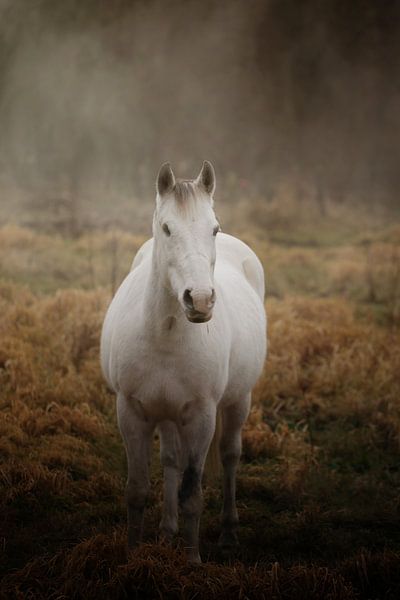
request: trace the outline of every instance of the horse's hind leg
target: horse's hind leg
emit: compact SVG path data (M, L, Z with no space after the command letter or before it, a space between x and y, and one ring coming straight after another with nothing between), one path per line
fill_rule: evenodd
M181 470L181 445L180 436L176 425L171 421L164 421L159 426L161 446L160 451L161 465L162 463L164 474L164 490L162 518L160 524L160 528L161 536L168 541L171 541L178 528L178 492Z
M128 524L128 547L133 547L139 543L142 538L144 509L150 486L149 475L149 468L154 427L152 423L147 420L140 402L133 398L126 399L123 395L119 394L117 398L117 412L119 428L124 441L127 456L128 468L128 476L126 488L126 493Z
M219 545L223 548L230 548L238 545L238 541L236 532L238 524L238 515L236 505L236 473L241 453L241 430L249 412L251 400L250 393L243 401L221 408L222 426L222 430L220 442L220 451L223 468L223 499L222 522L222 531L219 540Z
M179 501L184 520L184 529L183 534L185 547L189 561L196 563L201 562L199 551L199 526L202 509L202 477L207 453L214 434L216 414L215 405L206 405L202 410L192 402L188 407L188 413L185 417L181 430L184 470L179 495Z

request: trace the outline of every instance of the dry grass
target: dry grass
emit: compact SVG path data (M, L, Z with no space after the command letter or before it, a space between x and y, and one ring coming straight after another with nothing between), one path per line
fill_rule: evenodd
M2 517L2 548L6 565L35 552L36 531L45 530L45 539L53 527L57 539L68 536L77 524L68 521L70 511L75 516L75 511L90 511L89 503L97 497L117 499L121 492L121 480L110 468L111 450L117 439L115 428L108 423L107 416L113 412L113 401L104 387L98 364L98 343L101 320L105 305L105 294L98 292L67 291L58 293L54 297L37 298L26 289L9 284L0 284L0 291L0 406L2 411L0 453L0 478ZM111 449L101 451L101 443Z
M253 247L264 263L267 275L267 291L269 297L285 298L294 294L315 297L340 297L359 302L361 310L374 310L374 318L378 317L383 324L398 325L400 317L400 231L398 226L387 226L379 231L371 230L350 240L339 237L326 245L319 245L314 241L287 246L274 240L272 233L268 234L256 227L238 232L242 238ZM59 289L72 288L93 289L100 286L112 291L130 268L132 257L144 240L143 236L133 235L120 231L88 232L75 239L65 239L60 236L34 232L15 225L8 225L0 228L0 276L10 281L27 285L36 292L54 292ZM321 227L309 225L311 232L319 231ZM329 220L323 227L335 231ZM286 233L288 239L292 230L288 229Z
M337 600L350 600L357 597L351 585L338 573L322 567L312 567L296 566L285 568L276 563L270 566L246 567L239 562L230 567L211 563L198 567L188 565L182 553L164 546L145 545L127 557L122 533L118 529L112 536L98 535L82 542L69 551L60 552L50 559L42 558L31 562L21 571L6 578L3 584L4 592L11 598L53 599L58 598L116 599L123 598L173 598L177 599L208 598L245 598L258 599L271 597L284 599L295 598L307 600L330 598Z
M101 286L107 286L109 290L112 285L112 279L120 280L129 268L133 255L145 240L143 236L111 230L104 232L93 231L82 234L79 238L71 239L65 238L58 234L34 233L30 230L19 226L9 224L0 228L0 273L3 278L27 285L33 290L39 292L54 292L61 288L78 288L91 289Z
M3 263L8 252L13 259L0 285L0 535L1 571L0 596L6 598L213 598L397 598L400 593L400 546L397 534L400 480L400 340L397 315L390 319L387 291L398 277L389 246L396 246L393 229L368 246L344 246L327 249L282 248L254 239L264 257L272 248L272 272L281 273L287 264L296 275L286 280L284 299L268 299L270 353L264 373L254 393L254 405L243 435L244 456L237 483L242 547L231 564L215 548L219 529L220 491L207 486L201 539L207 564L195 570L186 564L180 550L149 544L127 557L125 546L125 513L123 504L124 456L115 421L114 400L104 385L98 364L98 347L101 322L109 296L109 283L103 270L105 288L96 291L66 290L42 297L9 280L24 280L26 256L35 256L37 273L42 277L46 267L62 254L65 265L86 248L87 238L68 241L9 227L0 231L0 253ZM161 498L160 470L154 467L154 484L147 520L146 540L155 541ZM322 289L316 274L320 298L305 296L299 281L305 262L315 275L324 263L329 274ZM334 281L357 280L363 303L353 304L351 293L336 297ZM93 272L101 274L99 256L112 240L92 233ZM370 302L365 268L368 252L378 253L372 265L377 298ZM127 257L133 240L128 236L119 243ZM59 275L53 275L45 290L57 288ZM377 307L388 306L385 319Z

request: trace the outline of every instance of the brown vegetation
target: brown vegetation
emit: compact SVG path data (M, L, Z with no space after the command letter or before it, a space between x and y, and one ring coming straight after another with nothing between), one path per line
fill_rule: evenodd
M99 332L109 293L106 269L101 282L107 286L96 291L66 290L42 297L11 281L12 271L0 285L0 506L1 595L5 598L97 598L149 597L348 598L396 598L400 590L399 572L400 548L397 540L400 437L400 343L396 319L382 318L383 296L374 303L366 297L355 305L349 298L328 297L306 297L299 278L287 279L284 299L268 298L270 352L265 370L255 391L253 408L243 435L243 459L238 482L241 548L231 564L217 549L220 502L220 489L212 483L206 487L202 539L206 564L196 570L186 564L178 546L172 549L149 543L133 554L126 555L123 493L125 470L123 449L115 423L114 398L105 387L98 363ZM85 237L70 242L10 227L0 231L0 256L15 252L45 257L35 262L39 278L60 253L74 259L86 244ZM292 266L296 254L316 264L322 260L339 275L343 247L334 247L321 258L322 248L305 251L265 244L254 236L264 260L271 249L271 272L281 273L284 262ZM154 459L152 496L148 510L146 540L155 543L161 498L160 471ZM368 289L364 248L347 246L360 265L360 299ZM109 243L93 233L93 268L101 270L101 249ZM383 278L375 293L383 294L385 279L378 258L372 264L375 279ZM129 269L128 255L134 238L120 236L119 243ZM25 267L14 258L20 270L14 279L23 280Z

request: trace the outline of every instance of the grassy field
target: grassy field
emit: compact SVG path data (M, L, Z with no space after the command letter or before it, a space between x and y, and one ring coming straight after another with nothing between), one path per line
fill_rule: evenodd
M243 457L238 480L241 549L227 560L217 549L221 500L218 484L206 484L201 536L204 565L194 568L186 564L178 542L173 549L156 543L161 503L161 475L156 454L159 440L154 441L153 486L146 517L145 545L128 556L125 544L124 480L126 471L124 451L116 425L114 399L103 383L98 360L99 333L106 306L144 237L120 231L91 231L73 239L7 224L0 229L0 558L0 597L43 599L160 598L397 599L400 595L400 226L390 222L332 214L326 221L309 213L295 221L259 212L255 202L241 221L242 205L233 208L226 229L238 234L256 250L266 267L269 357L254 394L253 409L243 434Z

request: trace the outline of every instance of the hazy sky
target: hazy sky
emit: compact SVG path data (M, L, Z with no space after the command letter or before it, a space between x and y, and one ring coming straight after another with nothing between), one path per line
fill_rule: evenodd
M366 200L397 203L400 151L399 2L386 0L304 0L156 1L66 0L0 0L0 158L3 178L28 191L70 189L83 196L90 189L111 189L120 193L148 194L160 163L170 159L182 176L194 176L204 158L212 159L222 180L237 177L248 181L267 196L286 178L321 190L339 200L352 193Z

